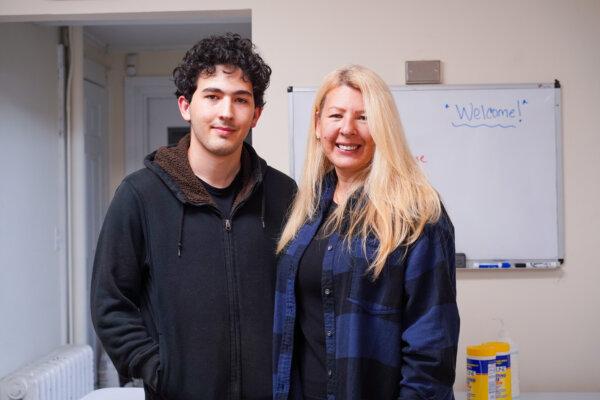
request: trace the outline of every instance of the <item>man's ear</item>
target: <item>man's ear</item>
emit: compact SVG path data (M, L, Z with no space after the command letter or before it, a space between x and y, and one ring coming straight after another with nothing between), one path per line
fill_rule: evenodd
M256 126L257 122L261 115L262 111L262 107L255 107L254 112L251 128L253 128Z
M179 110L183 119L188 122L190 122L191 118L190 107L190 102L183 96L179 96L178 99L178 104Z

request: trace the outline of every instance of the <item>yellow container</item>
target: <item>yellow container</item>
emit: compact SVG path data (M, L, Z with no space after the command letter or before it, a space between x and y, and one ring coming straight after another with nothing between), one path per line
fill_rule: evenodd
M495 347L483 345L467 346L467 400L496 400L496 352Z
M483 344L483 345L492 347L496 353L496 400L512 400L511 385L511 371L510 348L509 342L488 342Z

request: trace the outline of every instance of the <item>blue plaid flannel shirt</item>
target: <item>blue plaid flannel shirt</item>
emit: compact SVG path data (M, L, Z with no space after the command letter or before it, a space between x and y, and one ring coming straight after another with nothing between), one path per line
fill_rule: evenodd
M322 291L328 383L327 387L328 399L425 399L454 400L453 389L460 321L456 301L456 288L453 227L445 211L439 221L427 225L418 240L407 248L403 246L390 255L379 278L374 281L366 272L378 244L375 239L367 241L366 255L358 238L349 247L340 235L334 233L330 237L323 261L322 274ZM296 238L287 246L278 263L274 324L273 399L296 399L302 397L298 374L292 362L296 316L295 286L299 261L320 226L324 214L331 203L335 181L326 179L320 206L316 216L299 230Z

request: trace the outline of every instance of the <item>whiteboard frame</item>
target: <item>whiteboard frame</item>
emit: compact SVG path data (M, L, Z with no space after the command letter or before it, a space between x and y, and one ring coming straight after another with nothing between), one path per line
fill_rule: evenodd
M389 88L392 92L396 91L465 90L490 90L513 89L554 89L555 125L556 159L557 227L557 245L558 259L545 259L527 260L533 262L558 262L558 266L562 266L565 256L564 206L564 182L562 124L562 110L561 87L559 81L555 79L555 82L549 83L493 84L449 84L439 85L435 84L413 85L390 85ZM289 159L289 170L292 177L296 175L295 167L294 130L294 92L315 92L319 88L315 86L307 86L299 87L289 86L287 90L288 94L288 121ZM524 260L501 260L512 262L521 262ZM510 270L519 269L531 269L529 268L510 268ZM467 260L471 262L480 260ZM460 268L470 270L472 268Z
M561 86L557 79L554 86L555 100L555 121L557 169L556 173L557 181L557 199L558 247L559 261L562 266L565 258L565 243L564 220L564 179L563 156L562 119L562 113Z

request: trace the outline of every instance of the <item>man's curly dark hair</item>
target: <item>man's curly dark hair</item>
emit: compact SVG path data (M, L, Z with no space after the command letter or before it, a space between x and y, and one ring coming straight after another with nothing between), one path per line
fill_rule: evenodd
M197 86L197 80L200 74L214 75L217 65L230 65L240 68L244 75L252 84L255 106L264 107L264 93L269 84L271 69L255 51L255 47L249 39L241 38L240 34L228 33L223 35L214 35L200 41L187 52L182 61L173 71L174 81L177 89L175 93L177 97L184 96L190 103Z

